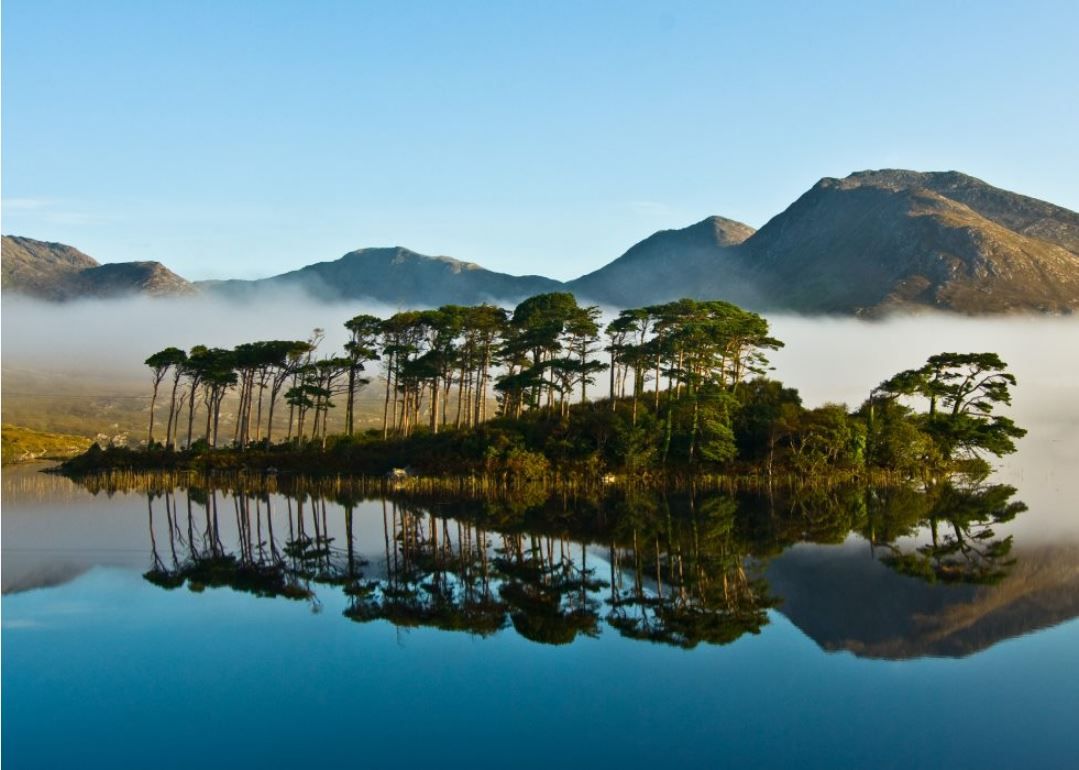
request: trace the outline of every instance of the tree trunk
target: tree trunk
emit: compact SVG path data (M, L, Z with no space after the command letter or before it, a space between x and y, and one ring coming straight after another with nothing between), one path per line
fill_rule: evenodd
M167 425L166 446L172 445L175 440L174 433L178 433L178 420L179 416L176 410L176 394L180 377L180 370L178 366L177 368L171 391L169 416Z
M159 379L155 379L153 383L153 391L151 403L149 419L148 438L147 449L150 449L153 443L154 413L160 381Z
M195 401L196 397L197 383L192 382L188 406L189 411L188 418L187 439L186 444L189 449L191 446L192 440L194 413L195 415Z
M383 437L384 441L388 437L389 425L389 416L390 394L392 383L392 354L390 354L387 364L386 379L386 388L383 419Z
M354 364L350 366L348 373L348 390L346 406L346 432L349 436L353 435L354 429L354 401L356 373L357 368Z
M609 382L609 396L611 403L611 410L615 412L616 406L616 395L615 391L616 377L616 368L617 360L615 350L612 344Z
M261 441L262 413L262 407L265 384L265 379L260 380L255 425L255 439L256 443Z

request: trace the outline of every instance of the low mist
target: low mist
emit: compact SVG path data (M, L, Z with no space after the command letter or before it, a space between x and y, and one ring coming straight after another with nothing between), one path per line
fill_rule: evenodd
M146 371L143 362L150 354L171 345L187 350L197 344L228 348L247 341L278 339L307 339L316 327L326 330L321 352L340 351L348 335L342 323L363 312L385 317L398 309L372 303L329 303L316 301L300 291L293 293L262 294L257 301L236 301L206 296L160 299L142 297L108 300L87 300L65 303L52 303L18 297L4 298L2 313L3 369L15 368L91 374L140 375Z
M1013 413L1032 419L1051 419L1059 428L1074 427L1079 419L1079 318L1008 318L976 319L939 315L926 315L882 321L786 316L770 317L774 333L786 346L771 354L772 376L799 390L807 406L840 401L853 407L865 400L871 388L899 370L918 366L934 353L988 351L999 353L1019 379ZM59 304L14 297L4 298L2 309L3 369L7 372L19 370L127 379L148 376L142 361L154 352L170 345L186 349L198 344L226 347L260 339L306 339L316 327L326 330L320 353L340 352L347 336L342 323L361 312L386 317L399 309L370 302L329 303L316 301L306 294L281 294L248 303L213 298L94 300ZM602 381L592 391L603 393Z
M770 356L776 378L798 389L807 407L839 401L853 408L866 399L871 388L899 370L917 367L933 353L994 351L1002 356L1018 379L1010 415L1030 431L1016 456L1001 464L1000 479L1017 485L1032 508L1041 502L1058 510L1064 501L1079 498L1079 480L1073 479L1079 455L1079 318L1006 318L972 319L939 314L879 321L772 316L773 332L786 346ZM346 338L343 322L360 312L386 317L399 309L373 303L323 303L301 294L283 294L251 303L203 297L165 300L139 298L59 304L5 297L2 310L3 371L5 383L21 383L5 394L5 420L24 394L24 382L49 383L47 388L79 381L92 382L95 391L125 393L149 391L149 375L142 361L156 350L172 345L186 349L197 344L224 347L261 339L306 339L317 326L327 331L320 352L339 353ZM602 375L591 393L605 395ZM1073 517L1079 529L1079 511L1058 512ZM24 415L33 403L20 404Z

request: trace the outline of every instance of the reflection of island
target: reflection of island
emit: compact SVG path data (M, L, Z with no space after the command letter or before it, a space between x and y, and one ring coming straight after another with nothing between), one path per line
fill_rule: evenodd
M270 490L264 481L189 479L185 488L133 479L124 480L143 495L153 559L146 580L167 589L227 587L257 595L307 601L319 610L324 591L342 591L346 598L345 617L357 622L384 620L401 627L429 627L486 636L510 629L532 641L559 645L609 630L627 638L690 648L700 644L724 644L763 629L774 606L825 648L878 657L969 654L1008 637L1079 615L1079 545L1024 550L997 529L1026 510L1009 486L945 483L930 489L810 488L733 493L715 491L670 493L622 488L596 493L538 488L503 494L485 490L472 495L402 489L388 495L339 481L331 485L279 479ZM96 489L112 492L111 483L98 482Z
M865 514L852 529L859 535L840 549L803 544L784 553L769 566L768 579L783 600L781 611L826 650L847 650L866 657L905 658L924 656L964 656L985 648L1003 639L1056 624L1079 614L1079 543L1020 549L996 530L1028 509L1014 498L1015 489L1005 485L953 480L922 490L900 487L871 491L866 497Z
M363 561L354 558L353 497L337 496L344 509L345 542L335 543L326 498L299 493L273 508L274 495L188 490L146 494L152 564L144 578L166 590L186 585L192 590L226 586L257 595L309 600L319 607L318 587L339 586L349 598L345 616L359 622L386 620L403 627L425 626L486 636L510 627L530 641L562 645L600 632L602 620L629 638L692 647L701 642L725 644L766 625L771 598L736 537L736 503L721 497L676 513L668 506L600 508L587 504L589 526L600 529L609 554L610 581L599 578L586 541L573 538L571 510L544 498L526 514L493 513L490 500L454 504L455 517L434 515L431 507L404 500L382 500L382 561L365 574ZM221 521L226 514L234 519L234 544L223 543Z

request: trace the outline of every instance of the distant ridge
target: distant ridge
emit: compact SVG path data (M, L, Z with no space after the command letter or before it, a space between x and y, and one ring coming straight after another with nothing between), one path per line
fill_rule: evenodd
M756 233L746 226L727 241L707 238L708 222L731 222L716 217L685 229L655 234L600 270L569 283L571 287L592 300L621 306L650 304L682 296L723 298L762 311L871 316L931 309L972 315L1015 312L1069 313L1079 309L1079 215L1061 207L996 188L960 172L860 171L842 179L824 178Z
M373 300L399 307L425 307L446 304L478 304L482 302L515 301L540 293L559 290L563 283L539 276L514 276L485 269L478 265L442 256L427 256L398 246L378 248L365 248L350 252L335 261L318 263L270 278L252 281L222 281L205 284L206 288L213 293L236 297L250 296L264 290L300 289L318 298L329 300Z
M196 287L214 295L237 298L262 296L268 290L298 289L325 301L371 300L395 307L430 307L444 304L511 303L538 293L567 289L592 302L615 307L640 306L686 297L725 299L759 311L868 316L936 310L972 315L1023 312L1066 314L1079 310L1079 214L1059 206L997 188L963 173L887 169L854 173L844 178L824 178L759 230L716 215L685 228L656 232L601 269L566 283L536 275L514 276L443 256L427 256L399 246L357 249L334 261L320 262L267 279L200 282ZM70 246L4 236L4 288L54 300L137 292L162 295L192 292L196 288L158 263L124 263L103 266Z

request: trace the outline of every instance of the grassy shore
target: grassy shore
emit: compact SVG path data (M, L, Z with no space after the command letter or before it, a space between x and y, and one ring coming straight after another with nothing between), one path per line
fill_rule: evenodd
M19 426L4 424L0 430L0 443L2 443L2 463L5 465L49 459L65 459L84 453L93 442L88 437L42 432Z

